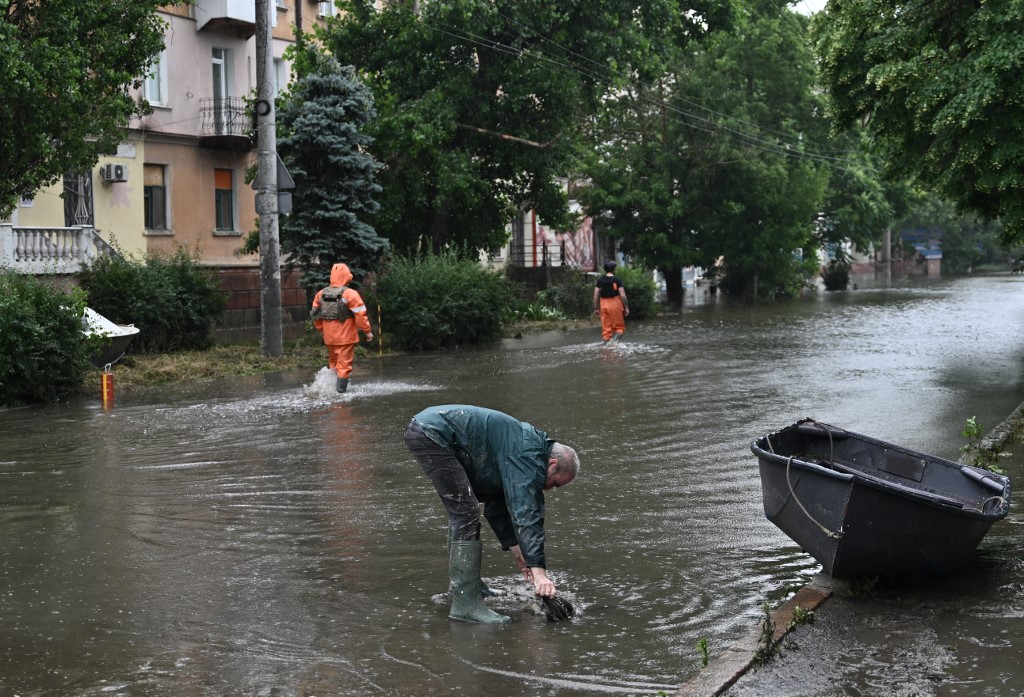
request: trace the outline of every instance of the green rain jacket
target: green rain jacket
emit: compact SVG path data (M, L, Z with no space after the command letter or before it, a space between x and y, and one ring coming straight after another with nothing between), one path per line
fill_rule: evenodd
M527 566L545 568L544 545L544 490L552 441L547 439L546 433L499 411L468 405L441 405L423 410L414 417L426 436L443 448L453 453L466 471L474 494L484 505L484 515L505 551L518 543Z

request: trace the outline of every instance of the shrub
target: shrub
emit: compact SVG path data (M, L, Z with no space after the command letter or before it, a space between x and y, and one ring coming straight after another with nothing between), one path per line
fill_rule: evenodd
M82 287L87 290L89 305L97 312L118 324L133 324L141 330L129 348L129 352L152 353L207 348L212 344L211 329L226 307L226 298L213 271L198 265L198 259L183 248L178 248L172 255L150 254L142 261L115 256L103 256L91 263L81 276Z
M441 254L410 258L397 258L389 269L378 279L377 292L387 331L399 347L406 350L418 350L484 342L501 338L503 316L513 304L511 284L502 274L488 270L473 259L459 257L454 251Z
M81 319L85 305L84 292L75 288L68 294L51 282L0 269L0 402L6 405L56 401L74 392L91 366L88 359L99 347L98 342L88 340L82 332Z
M593 311L593 301L594 277L583 274L571 274L566 276L558 283L550 286L538 294L538 300L544 305L558 311L567 317L580 319L591 316Z
M848 289L851 266L849 262L833 259L826 266L821 269L820 274L823 280L826 291L844 290Z
M619 267L616 271L616 275L621 279L626 290L630 312L628 320L636 319L640 320L656 316L657 310L657 287L651 272L635 267Z

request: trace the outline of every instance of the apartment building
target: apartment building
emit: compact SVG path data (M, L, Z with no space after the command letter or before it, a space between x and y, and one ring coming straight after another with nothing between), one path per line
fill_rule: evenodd
M198 250L204 263L215 267L257 266L257 258L237 253L247 232L257 228L254 191L245 181L246 169L255 164L255 135L247 104L256 91L255 1L251 0L196 0L191 4L166 8L160 13L166 22L165 45L138 95L151 103L153 113L132 122L116 152L101 158L92 171L70 173L60 182L21 202L10 220L16 226L56 227L78 225L93 226L102 239L125 252L171 251L178 245ZM275 87L284 88L290 76L290 66L282 55L295 40L294 29L299 13L305 32L336 11L332 3L313 0L266 0L270 6Z

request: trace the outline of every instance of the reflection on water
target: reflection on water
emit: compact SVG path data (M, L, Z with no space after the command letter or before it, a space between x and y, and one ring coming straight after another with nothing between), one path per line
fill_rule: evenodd
M362 360L345 395L335 394L330 373L282 374L119 394L115 408L104 412L98 400L0 413L0 642L0 694L565 695L642 694L671 689L697 669L696 641L705 636L714 656L756 621L762 600L777 601L818 571L817 565L763 518L752 439L806 415L955 459L966 417L993 426L1021 402L1020 291L1015 279L975 278L893 290L880 288L755 306L689 304L676 316L630 325L623 344L603 346L597 329L538 334L480 349ZM410 416L428 405L448 402L473 403L512 413L578 449L584 466L578 482L547 497L548 556L553 578L581 610L572 622L549 623L537 613L510 557L485 532L484 575L508 594L495 602L516 621L500 628L453 623L447 620L446 516L401 439Z

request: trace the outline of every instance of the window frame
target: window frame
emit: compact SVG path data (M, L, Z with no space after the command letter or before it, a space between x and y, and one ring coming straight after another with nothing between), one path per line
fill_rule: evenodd
M236 223L235 216L236 212L235 197L235 173L233 169L219 168L214 168L214 230L218 233L236 233ZM227 172L230 177L231 188L223 188L218 185L218 172ZM222 226L225 221L228 227Z

